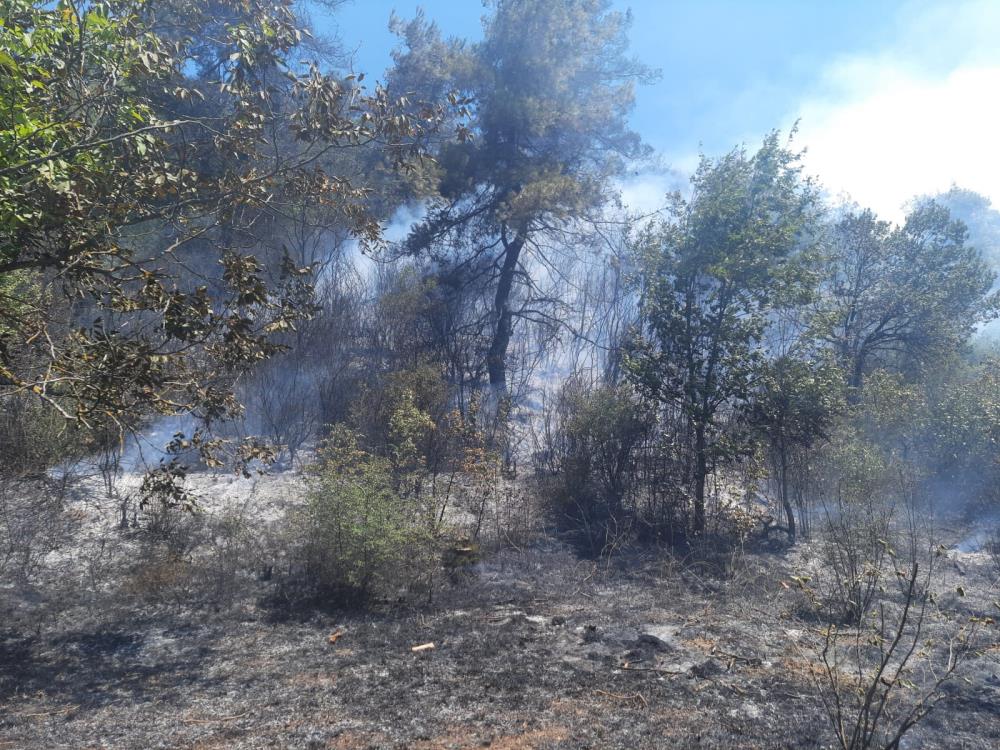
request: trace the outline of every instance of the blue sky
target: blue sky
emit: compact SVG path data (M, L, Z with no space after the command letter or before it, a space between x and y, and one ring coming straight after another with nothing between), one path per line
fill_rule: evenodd
M743 142L754 143L770 128L786 128L801 119L798 144L807 148L806 167L819 176L831 193L872 206L890 218L900 218L904 203L916 194L946 190L953 182L982 192L1000 205L1000 0L617 0L616 7L633 11L632 46L635 57L663 73L658 83L640 88L632 126L656 149L663 163L684 172L692 168L700 151L715 155ZM378 78L388 65L395 40L386 28L390 12L411 18L419 5L448 34L478 39L483 8L479 0L351 0L331 20L316 18L321 29L332 29L354 53L355 68ZM624 185L626 198L639 208L655 206L670 183L668 179L649 172Z

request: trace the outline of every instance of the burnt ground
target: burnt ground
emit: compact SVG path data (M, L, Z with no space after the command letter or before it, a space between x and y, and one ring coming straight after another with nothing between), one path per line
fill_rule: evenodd
M366 612L284 612L268 604L271 583L247 576L247 589L221 610L182 599L130 602L113 586L104 586L107 597L73 595L71 578L58 596L25 586L5 589L0 622L0 748L543 748L832 747L833 738L817 695L819 624L809 617L802 593L788 583L790 576L808 567L814 551L808 543L789 550L747 552L727 564L681 561L663 552L635 551L601 562L581 559L559 541L544 538L527 547L493 554L457 583L446 585L430 603L380 607ZM907 740L906 748L981 748L993 746L1000 721L1000 669L996 633L986 626L975 652L947 688L944 700ZM986 611L997 596L987 555L949 553L940 566L940 604L965 616ZM428 642L435 647L415 654L411 648Z

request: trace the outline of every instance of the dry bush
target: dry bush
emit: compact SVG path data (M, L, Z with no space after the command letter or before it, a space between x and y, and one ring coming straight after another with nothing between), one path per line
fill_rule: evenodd
M543 447L535 456L549 513L556 524L576 534L582 549L592 554L607 554L633 541L688 550L718 547L728 555L741 547L753 531L765 527L766 515L742 500L749 496L748 489L759 486L761 461L754 451L744 450L741 458L710 476L704 531L693 535L694 500L689 482L691 457L684 446L683 420L667 410L655 415L649 404L627 386L587 385L571 379L562 389L554 406L545 414Z
M984 549L988 554L992 563L994 575L1000 579L1000 527L993 530L987 539L984 544Z
M260 435L277 448L281 458L286 459L289 466L294 465L301 449L317 435L321 422L320 388L322 366L296 349L290 354L279 356L261 364L246 383L241 386L240 396L247 409L241 426L249 434Z
M192 600L193 580L193 554L199 543L200 520L189 512L178 508L156 503L143 507L139 517L140 528L135 533L136 547L132 553L132 559L121 585L122 591L129 597L139 602L183 604Z
M159 548L146 548L122 582L122 591L136 603L150 603L180 605L189 603L193 580L193 563L171 551Z
M629 389L611 386L589 386L572 379L561 389L547 435L546 457L553 470L548 489L551 511L560 525L579 533L584 547L596 555L620 545L623 540L631 537L636 514L634 490L637 482L637 449L652 428L651 416Z
M245 513L238 510L208 519L204 527L204 542L197 559L197 577L202 595L215 606L223 608L234 604L250 587L254 577L268 577L268 567L263 563L268 551L266 544L267 536Z
M25 583L40 566L48 554L60 548L71 532L74 521L66 516L63 494L50 483L39 481L11 480L0 480L0 581L9 580Z
M860 623L875 600L885 567L890 561L892 527L900 488L898 482L899 472L878 448L852 434L838 436L824 455L817 482L823 516L822 529L822 547L825 566L830 575L824 596L834 618L854 624Z
M917 561L908 570L892 573L899 583L897 596L882 595L860 623L846 627L831 624L825 629L819 658L821 678L816 680L816 688L841 750L896 750L910 730L927 715L944 696L943 686L954 677L962 661L973 652L977 623L953 624L948 634L937 641L928 634L930 619L943 615L936 609L931 585L935 577L932 557L923 574Z
M81 455L81 447L87 443L86 437L70 426L63 417L37 400L21 394L0 394L0 474L4 477L38 477L43 475L47 469Z
M828 603L843 621L857 624L865 616L875 599L882 573L889 558L889 530L892 516L881 503L876 501L857 506L849 506L841 501L837 503L827 518L824 538L824 553L830 575L831 585L827 592Z
M952 678L969 649L975 625L953 621L938 607L933 590L938 554L929 518L922 518L917 471L885 447L853 429L845 428L825 450L817 480L824 511L822 554L829 577L821 591L804 590L813 595L817 614L828 619L818 660L822 677L816 686L841 750L898 749L905 736L943 698L942 686Z
M126 594L140 601L156 603L167 603L217 610L228 608L255 591L254 582L263 569L265 531L253 518L250 498L243 505L228 509L218 514L158 505L146 507L140 519L141 527L134 535L138 545L132 552L133 559L121 588Z
M494 455L471 467L465 478L464 494L466 503L474 519L470 533L471 539L494 550L510 547L517 549L529 543L538 531L540 524L539 512L534 494L522 481L504 469L502 459Z

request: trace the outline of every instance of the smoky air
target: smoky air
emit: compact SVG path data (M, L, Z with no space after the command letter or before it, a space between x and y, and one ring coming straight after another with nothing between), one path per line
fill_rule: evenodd
M1000 711L997 584L1000 580L1000 223L996 113L1000 12L981 0L820 4L579 0L428 0L422 10L381 0L117 0L106 2L3 0L0 20L0 748L837 748L851 750L992 746Z

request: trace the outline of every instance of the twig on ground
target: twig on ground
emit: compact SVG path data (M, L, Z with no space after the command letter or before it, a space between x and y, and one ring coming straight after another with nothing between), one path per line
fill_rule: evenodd
M334 644L342 637L347 633L343 628L339 628L329 635L327 640L329 644Z
M240 714L226 717L222 717L205 719L184 719L182 723L191 724L205 724L217 722L225 722L243 718L252 712L249 710Z
M670 670L660 668L646 667L632 667L628 665L624 665L620 668L624 671L635 672L653 672L674 675L681 675L686 674L686 671Z
M598 689L594 691L597 694L609 697L618 700L623 700L637 701L641 703L643 707L648 708L648 703L645 697L639 692L632 694L618 694Z
M19 714L19 716L27 718L34 718L52 715L56 715L70 712L79 708L79 705L72 705L72 706L40 712L26 713Z
M717 646L713 646L709 653L714 656L727 658L726 672L731 671L735 663L740 662L750 665L760 665L763 660L759 657L745 657L722 650Z
M577 586L569 596L572 597L579 593L584 584L590 581L598 571L598 567L595 563L590 573L583 579L579 582Z

